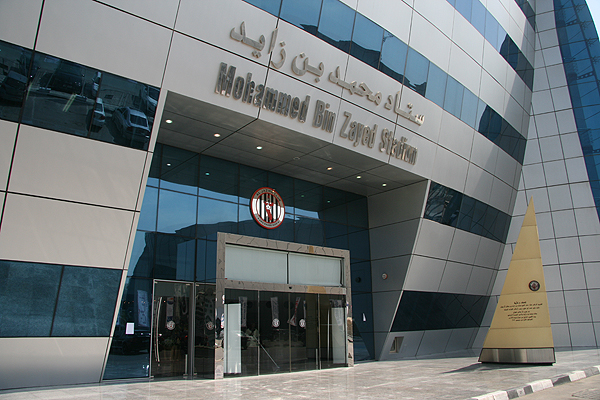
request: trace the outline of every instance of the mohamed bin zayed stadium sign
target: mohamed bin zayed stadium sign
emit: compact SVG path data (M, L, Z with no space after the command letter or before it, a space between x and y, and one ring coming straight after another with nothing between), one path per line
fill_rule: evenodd
M251 213L255 221L262 227L268 229L273 229L278 227L282 224L285 213L285 208L283 200L275 190L267 187L263 187L255 191L250 201Z

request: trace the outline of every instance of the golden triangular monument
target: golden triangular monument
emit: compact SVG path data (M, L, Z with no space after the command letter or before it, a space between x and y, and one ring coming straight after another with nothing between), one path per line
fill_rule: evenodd
M479 358L479 362L512 363L526 363L551 364L555 362L554 348L539 240L533 200L531 199L522 225L495 313Z

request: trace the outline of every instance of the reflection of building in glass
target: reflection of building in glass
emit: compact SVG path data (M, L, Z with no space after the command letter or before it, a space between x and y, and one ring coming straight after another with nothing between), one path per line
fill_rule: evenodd
M555 348L599 347L600 301L599 277L600 197L598 154L600 92L596 72L599 42L585 0L518 0L399 2L390 0L368 7L337 0L295 1L228 0L214 5L183 0L177 5L110 6L85 0L64 11L60 3L46 2L40 11L12 0L0 6L0 306L19 311L19 325L10 313L0 314L0 373L5 379L0 388L95 382L112 379L191 374L204 378L286 372L350 365L356 360L401 359L482 347L529 199L535 200ZM263 187L274 189L285 203L285 218L279 227L268 230L254 222L248 202L253 193ZM349 275L339 287L324 260L297 258L319 253L348 262ZM228 245L251 247L256 252L226 269ZM288 283L288 268L319 283ZM243 274L241 279L224 278L233 270ZM70 19L71 14L92 16L84 21Z

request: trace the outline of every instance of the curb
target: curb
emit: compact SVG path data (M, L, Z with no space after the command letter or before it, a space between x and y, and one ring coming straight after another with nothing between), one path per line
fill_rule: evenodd
M522 387L515 388L504 391L498 391L486 394L481 396L473 397L469 400L506 400L513 399L556 386L575 381L595 375L600 374L600 366L594 366L584 370L580 370L556 376L552 378L540 380L529 383Z

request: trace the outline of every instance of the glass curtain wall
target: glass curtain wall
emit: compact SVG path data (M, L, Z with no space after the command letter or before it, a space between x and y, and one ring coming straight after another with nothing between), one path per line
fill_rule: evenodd
M351 257L353 304L355 315L361 315L354 325L356 360L373 358L373 341L370 256L368 226L368 205L365 197L235 163L160 144L156 146L141 211L126 282L113 339L103 379L149 377L150 361L150 341L153 280L187 282L209 286L216 282L216 268L217 232L231 233L348 250ZM276 229L269 230L259 227L252 218L249 207L249 199L257 189L266 186L275 189L282 197L286 207L286 217L282 225ZM194 341L194 365L198 374L198 358L202 357L204 365L210 357L200 356L211 347L213 338L206 336ZM196 319L193 324L196 336L212 321L200 321ZM135 323L134 336L126 335L127 323ZM250 353L255 350L242 349L242 354ZM213 320L217 330L221 321ZM296 303L296 298L282 302ZM280 323L287 323L287 319L280 318Z

